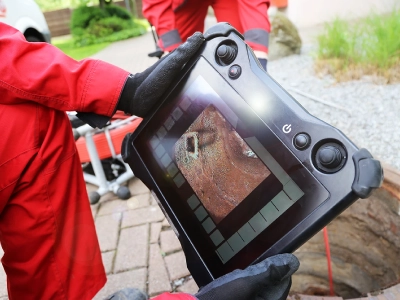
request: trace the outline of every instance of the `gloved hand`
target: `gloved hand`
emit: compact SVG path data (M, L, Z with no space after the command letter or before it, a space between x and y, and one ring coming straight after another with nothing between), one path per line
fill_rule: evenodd
M299 261L293 254L281 254L266 259L258 264L247 267L245 270L236 270L221 277L215 280L199 290L197 294L193 295L182 293L164 293L153 298L155 300L286 300L288 294L291 286L291 275L299 268ZM128 299L131 300L143 300L147 297L136 289L124 289L107 297L107 299L118 300Z
M143 117L151 110L155 103L159 101L161 97L167 90L182 68L192 57L199 49L205 40L201 32L197 32L187 39L187 41L172 52L161 59L152 66L141 73L129 76L121 95L117 108L127 113Z
M188 38L186 42L141 73L133 74L129 75L122 91L117 105L116 110L121 110L129 114L144 117L167 90L182 68L193 56L201 46L205 40L201 32L197 32ZM102 128L109 122L110 116L105 116L90 112L78 112L76 116L84 122L95 128L95 127Z
M247 267L245 270L236 270L221 277L215 280L199 290L195 296L200 300L273 300L286 300L288 294L291 286L291 275L299 268L299 261L293 254L280 254L266 259L258 264Z

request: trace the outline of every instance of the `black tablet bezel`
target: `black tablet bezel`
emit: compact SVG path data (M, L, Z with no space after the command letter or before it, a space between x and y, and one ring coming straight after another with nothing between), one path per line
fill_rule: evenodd
M190 74L182 79L177 87L147 122L135 139L133 144L158 188L161 192L181 224L192 243L214 277L218 277L237 268L243 268L250 264L281 238L294 228L329 197L329 193L301 163L258 116L254 111L212 67L202 57L196 64L202 64L202 74L207 73L207 78L203 77L195 68ZM237 117L237 121L244 129L237 133L243 137L258 157L262 157L266 150L305 194L297 201L265 230L253 239L235 255L224 263L216 250L221 244L216 247L197 218L195 212L183 197L173 180L162 167L154 154L154 149L149 142L156 134L160 127L172 114L186 92L196 80L202 80L214 91L217 96L201 96L197 113L187 116L186 124L176 127L175 137L179 138L206 107L211 104L219 106L226 106ZM226 217L234 230L243 225L238 217L229 219L230 215L237 211L236 217L242 215L242 219L249 219L259 210L259 206L247 209L238 206ZM262 200L264 205L268 204L272 199L283 187L278 183L271 188L271 193ZM277 180L276 174L268 176L266 180ZM223 235L229 234L224 225L222 231ZM231 119L225 108L224 118ZM186 183L185 190L191 189L190 185ZM169 141L170 146L175 141ZM205 69L210 68L209 73Z

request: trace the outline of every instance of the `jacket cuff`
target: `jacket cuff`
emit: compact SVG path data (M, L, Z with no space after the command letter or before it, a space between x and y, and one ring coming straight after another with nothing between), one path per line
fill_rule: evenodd
M125 113L129 113L131 109L131 103L135 94L137 87L137 85L134 79L134 75L133 74L129 74L126 81L121 93L117 104L116 107L117 110L121 110L125 112Z
M111 117L89 112L78 112L76 115L78 118L89 125L94 128L100 128L100 129L107 125L108 122L110 121Z

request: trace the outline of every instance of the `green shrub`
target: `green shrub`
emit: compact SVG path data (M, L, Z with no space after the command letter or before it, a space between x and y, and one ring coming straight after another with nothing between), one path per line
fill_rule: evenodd
M128 20L132 19L132 15L125 9L119 6L113 5L107 5L106 4L105 9L109 15L109 16L113 16L117 17L121 19Z
M88 34L93 35L97 37L103 37L111 34L125 29L129 29L130 27L134 26L132 19L126 20L113 16L114 17L110 17L98 20L92 21L90 23L86 30Z
M81 6L74 10L71 17L71 24L70 22L71 31L73 35L77 35L81 34L81 29L85 29L89 26L91 22L100 20L109 16L107 12L98 7L91 7Z
M71 22L71 30L76 46L84 46L96 43L109 42L140 35L146 32L147 27L141 22L133 19L131 15L124 8L113 5L108 5L103 9L96 7L80 7L73 11Z
M73 37L75 45L80 46L85 46L98 43L113 42L133 37L142 35L147 31L147 27L141 22L134 20L132 26L129 28L114 32L107 35L97 36L90 34L88 30L83 30L83 34ZM102 34L104 34L107 29L103 29Z

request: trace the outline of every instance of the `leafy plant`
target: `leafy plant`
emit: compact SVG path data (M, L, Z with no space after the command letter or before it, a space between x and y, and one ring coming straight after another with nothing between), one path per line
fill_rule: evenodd
M77 35L81 34L84 29L88 28L91 23L98 21L109 16L107 12L98 7L93 7L81 6L74 10L71 17L71 21L70 25L72 34Z
M106 5L104 9L106 10L109 15L109 16L113 16L117 17L121 19L128 20L132 19L132 15L125 9L119 6L113 5Z
M128 11L120 7L112 5L107 5L104 9L97 7L91 7L83 6L78 8L73 12L71 22L71 31L76 44L76 45L81 46L104 42L109 42L132 37L146 33L147 28L146 24L132 18Z

